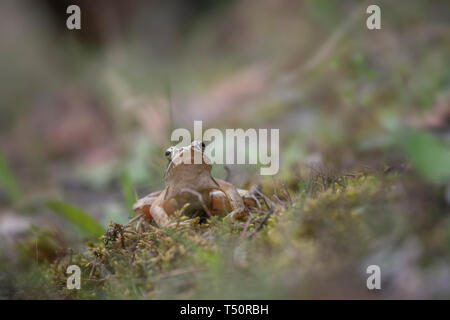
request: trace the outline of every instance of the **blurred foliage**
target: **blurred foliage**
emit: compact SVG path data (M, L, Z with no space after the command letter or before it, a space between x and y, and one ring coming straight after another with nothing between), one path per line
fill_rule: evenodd
M129 211L131 216L132 216L136 213L133 211L133 206L134 204L138 199L136 191L132 184L129 176L127 172L124 172L122 176L122 190L125 202Z
M0 151L0 186L2 186L7 193L11 203L17 203L20 199L21 194L17 178L8 163L4 155Z
M140 298L448 298L450 294L450 189L449 120L450 92L448 0L381 1L382 30L366 30L366 1L298 0L200 1L194 0L101 2L82 0L82 30L67 31L64 16L67 1L26 1L8 0L0 2L1 41L0 111L0 298ZM248 220L231 221L218 217L164 230L148 224L142 234L134 232L134 225L126 227L135 199L162 188L166 164L164 151L170 144L170 134L175 127L192 130L193 120L203 120L204 128L280 128L280 172L274 177L260 177L256 166L213 167L213 176L227 178L239 188L261 183L266 198ZM371 263L382 266L383 291L375 296L365 289L365 268ZM67 291L65 268L73 263L82 266L82 291ZM181 213L174 218L184 220Z
M316 291L317 282L333 279L327 288L328 297L370 297L369 291L356 283L365 283L365 274L357 271L365 267L364 260L370 260L373 254L382 254L392 246L396 247L408 241L408 235L414 226L400 208L409 197L397 185L409 183L392 174L382 178L363 175L340 176L314 196L296 194L291 205L286 194L272 197L265 212L253 212L249 221L230 221L217 216L201 224L198 217L187 226L164 228L151 227L139 234L113 222L101 242L90 245L89 250L76 256L74 262L82 266L84 283L81 291L71 292L62 289L67 295L78 298L175 299L225 299L230 298L247 299L312 298L322 297L323 291ZM65 279L64 269L67 264L59 264L52 269L53 282L63 286ZM407 272L406 265L394 266L383 265L383 274L397 274ZM427 250L439 251L445 248L444 243L436 241L427 245ZM322 184L317 176L308 182L307 194L311 194L312 182ZM436 297L446 297L450 292L437 290ZM382 285L388 287L393 280L385 277ZM448 253L441 252L440 259L448 257ZM382 291L382 297L390 297L389 293ZM428 209L433 209L433 204L425 203ZM441 225L439 229L443 233L447 226ZM417 231L419 236L427 231ZM425 248L418 254L425 255ZM180 221L186 218L179 216Z
M400 144L405 150L410 158L411 162L422 175L431 182L440 183L445 183L450 181L450 145L442 141L438 138L429 133L417 131L407 131L402 133L399 138Z

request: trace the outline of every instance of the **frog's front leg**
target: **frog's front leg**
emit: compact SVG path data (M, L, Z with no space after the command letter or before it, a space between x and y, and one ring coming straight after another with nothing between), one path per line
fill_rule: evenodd
M155 203L151 206L150 210L150 214L157 224L159 226L163 227L169 225L169 218L167 213L163 207L159 203Z
M155 221L158 226L163 227L168 226L170 222L169 215L172 215L178 207L178 203L176 199L172 198L166 199L167 190L164 190L152 204L150 208L150 215Z
M133 206L133 210L138 214L145 214L148 218L150 215L150 208L155 201L161 193L163 191L158 191L151 193L143 198L139 199Z
M174 199L168 201L164 199L166 191L164 190L151 193L145 197L138 200L133 206L133 210L137 213L143 215L141 220L145 218L150 219L154 219L158 226L167 226L169 222L169 216L175 209L177 204L173 203Z
M138 221L136 227L136 231L139 231L142 223L145 219L150 217L150 209L152 205L156 200L161 193L163 191L156 191L140 199L133 205L133 209L137 214L137 216L133 218L126 224L127 226L131 224L136 221Z

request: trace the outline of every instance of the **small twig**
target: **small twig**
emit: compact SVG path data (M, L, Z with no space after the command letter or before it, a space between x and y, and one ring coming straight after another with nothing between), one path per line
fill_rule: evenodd
M283 206L285 209L287 206L284 202L280 200L278 196L275 194L272 196L277 200L279 204Z
M92 278L92 276L96 267L97 263L96 261L95 263L93 263L89 276L89 278Z
M140 219L139 219L137 224L136 227L136 232L138 232L138 234L141 227L141 225L144 219L142 218Z
M261 230L270 217L272 215L273 211L269 211L265 216L261 223L258 226L250 235L249 238L252 238L255 234Z
M277 184L278 183L274 180L276 179L272 177L273 183L274 195L278 195Z
M125 226L126 227L130 225L134 222L139 219L143 216L145 215L143 214L141 214L131 219Z
M250 224L252 220L252 217L248 218L243 230L240 235L238 239L238 243L239 243L244 239L246 232L247 234L248 227Z
M180 269L169 272L157 275L151 280L156 281L178 276L185 274L193 273L206 270L207 269L206 267L202 267L202 268Z
M258 194L258 195L262 197L267 207L270 209L273 207L271 206L269 206L267 202L268 200L274 207L275 203L274 202L261 192L258 190L253 191Z
M282 185L287 195L290 206L294 205L293 204L293 202L291 196L287 187L286 184L282 183Z
M109 277L105 277L107 278L99 279L86 279L83 281L87 281L102 282L106 281L110 278Z

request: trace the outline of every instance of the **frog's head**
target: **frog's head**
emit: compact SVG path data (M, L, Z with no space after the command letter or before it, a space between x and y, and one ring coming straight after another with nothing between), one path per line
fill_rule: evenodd
M202 142L194 140L191 144L185 147L181 147L171 146L165 151L165 155L169 162L164 177L165 182L170 180L174 181L191 180L195 180L195 178L204 174L210 175L212 167L211 160L204 154L205 144Z

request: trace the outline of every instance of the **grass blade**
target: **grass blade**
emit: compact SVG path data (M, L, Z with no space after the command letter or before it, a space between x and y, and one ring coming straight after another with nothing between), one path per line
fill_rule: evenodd
M413 165L425 178L431 182L438 183L447 182L450 178L450 150L444 142L430 133L418 131L408 131L401 136L401 145L408 155Z
M60 201L51 201L47 203L47 207L59 215L67 219L88 234L97 237L101 236L105 233L105 229L101 226L99 222L89 214L83 210L71 204Z

